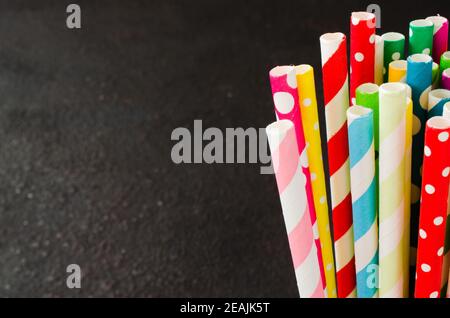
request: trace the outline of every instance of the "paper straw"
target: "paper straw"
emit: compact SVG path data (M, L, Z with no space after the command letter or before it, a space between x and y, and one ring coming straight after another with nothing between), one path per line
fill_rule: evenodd
M430 55L432 51L433 41L433 34L434 26L432 22L424 19L414 20L415 21L410 22L409 29L409 55L418 54L422 53L425 54Z
M374 80L377 85L381 85L384 81L384 75L383 71L384 65L384 41L382 37L378 35L376 35L375 40L375 57L374 68Z
M284 119L288 119L292 121L295 128L298 151L304 160L303 171L306 177L306 191L311 222L312 222L319 261L320 271L322 278L321 282L325 285L325 279L323 267L319 236L316 221L316 215L312 192L310 173L308 165L306 146L302 122L299 102L295 67L291 66L279 66L272 69L269 74L276 114L278 120Z
M321 245L322 256L325 272L327 295L331 298L335 298L337 295L335 277L335 272L333 250L330 229L325 178L322 157L321 139L319 125L319 121L313 68L309 65L300 65L296 67L299 99L305 138L308 144L307 151L310 167L313 195L317 218L318 228Z
M443 110L444 104L449 101L450 101L450 90L444 89L436 89L429 92L428 97L428 118L429 118L437 116L442 116L443 114Z
M281 120L267 126L266 130L278 187L282 209L290 247L299 293L302 298L320 298L324 296L317 253L308 206L306 191L306 177L303 170L303 163L298 151L295 128L291 120Z
M447 202L449 187L450 161L450 143L449 139L450 131L450 121L440 116L429 119L426 126L424 156L422 192L420 213L419 234L417 256L416 275L415 298L435 298L439 297L442 286L442 271L447 212Z
M449 269L450 263L450 203L449 205L450 199L450 191L449 193L447 203L447 216L446 237L444 247L443 273L442 282L441 296L447 295L445 296L450 299L450 274L449 276L450 267ZM450 120L450 102L447 102L444 106L443 117Z
M396 61L392 61L389 65L388 78L388 82L406 82L407 66L407 61L405 60L398 60Z
M442 88L449 90L450 90L450 68L445 70L444 70L442 74L442 79L441 84Z
M405 142L405 198L404 210L405 212L404 223L403 250L404 291L403 289L404 297L408 297L409 291L410 246L410 224L411 180L411 165L412 143L413 110L412 98L407 97L407 105L405 117L406 118L405 125L406 129ZM405 84L409 89L411 88Z
M378 177L379 173L378 168L379 137L379 98L379 89L378 85L371 83L366 83L359 86L356 91L356 105L366 107L372 110L373 114L372 116L374 121L373 124L374 141L375 151L375 158L377 158L375 164L375 195L376 211L378 211Z
M448 52L443 53L441 57L440 64L440 71L441 73L445 70L449 68L450 68L450 51L446 51Z
M372 280L373 274L373 268L378 267L378 235L377 216L375 206L376 198L375 160L373 126L373 112L371 109L359 106L353 106L347 110L351 180L352 205L354 228L355 250L355 260L357 276L357 293L359 298L370 298L378 296L377 286L377 282Z
M379 132L380 136L379 173L379 221L380 225L379 240L379 289L380 297L389 298L403 297L404 283L404 275L403 268L404 264L403 255L404 214L405 168L404 153L405 155L406 109L407 94L405 84L397 83L388 83L380 86Z
M351 16L350 31L350 63L351 67L350 78L350 97L353 104L354 102L356 88L363 83L374 82L375 47L375 41L376 37L375 33L376 19L374 13L362 12L352 12Z
M348 139L346 119L346 112L349 106L346 37L341 33L327 33L320 37L324 97L328 152L333 227L337 280L338 297L356 297L356 278L354 258L354 248L350 186L350 172L348 148Z
M401 60L405 59L405 37L403 34L395 32L389 32L382 35L384 42L384 82L388 82L388 74L389 66L392 61Z
M426 119L426 112L428 105L428 94L431 89L432 71L432 57L422 54L416 54L409 57L408 58L407 84L411 87L412 91L413 111L413 130L412 163L411 168L412 172L411 199L411 247L417 247L417 242L418 224L420 204L419 204L421 184L422 181L420 172L422 167L423 154L424 131Z
M434 25L432 55L433 59L436 63L439 63L441 56L448 48L448 41L449 25L448 21L445 17L439 16L432 16L425 19L431 21Z

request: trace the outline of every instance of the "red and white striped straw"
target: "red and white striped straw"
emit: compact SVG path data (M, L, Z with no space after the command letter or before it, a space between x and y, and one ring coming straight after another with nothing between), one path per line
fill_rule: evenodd
M350 191L350 172L348 142L347 122L346 112L349 106L346 37L343 33L328 33L320 36L323 79L323 83L326 123L329 167L334 241L336 260L337 281L338 297L356 297L356 278L354 254L354 245L351 196ZM373 64L371 68L373 73Z

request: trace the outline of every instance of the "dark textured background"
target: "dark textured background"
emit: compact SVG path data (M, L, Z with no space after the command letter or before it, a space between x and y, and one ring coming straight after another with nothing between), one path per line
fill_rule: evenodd
M67 1L0 1L0 296L240 296L296 297L297 293L274 177L259 175L259 165L174 165L170 158L172 130L179 126L193 128L193 119L202 119L204 127L264 127L274 119L267 72L274 65L308 63L319 67L319 35L327 31L348 31L349 12L364 9L370 1L180 1L87 1L74 1L82 6L82 30L70 30L65 27ZM409 20L439 13L450 16L448 5L426 1L404 7L406 1L376 2L382 5L382 32L396 30L406 33ZM82 290L70 290L65 286L66 265L78 263L83 271Z

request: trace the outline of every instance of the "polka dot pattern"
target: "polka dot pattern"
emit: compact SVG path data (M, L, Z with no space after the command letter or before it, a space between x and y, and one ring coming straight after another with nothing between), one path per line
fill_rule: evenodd
M433 185L428 184L426 185L425 186L425 192L429 194L431 194L435 193L435 189Z
M303 101L303 105L307 107L310 106L312 102L310 98L305 98Z
M319 204L325 204L326 202L326 198L327 197L323 196L321 197L319 202L321 203Z
M443 221L443 217L439 216L440 217L436 217L433 221L434 225L438 226L441 225L442 225Z
M279 112L283 114L287 114L291 112L293 110L295 103L294 98L290 93L284 92L278 92L273 95L273 97L275 106L278 111Z
M444 128L440 125L430 125L430 120L426 124L424 153L422 171L422 193L420 207L419 230L417 257L416 282L415 297L424 298L440 296L439 292L441 283L442 265L444 250L443 246L445 239L445 234L447 211L447 200L449 187L450 171L450 159L448 155L450 151L450 126Z
M423 272L427 272L426 273L431 271L431 266L427 264L423 263L422 265L421 263L421 268Z
M447 132L443 132L439 134L438 137L439 141L443 142L447 141L449 137L449 133Z
M355 55L355 60L358 62L362 62L364 59L364 54L360 52L357 52Z
M297 85L296 74L294 73L289 73L286 80L289 87L293 89L297 89Z
M427 237L427 233L422 229L419 230L419 235L422 239L426 239Z
M438 298L439 294L439 292L437 291L435 291L431 293L429 297L430 298Z
M444 177L448 177L450 173L450 167L447 167L443 169L442 172L442 176Z

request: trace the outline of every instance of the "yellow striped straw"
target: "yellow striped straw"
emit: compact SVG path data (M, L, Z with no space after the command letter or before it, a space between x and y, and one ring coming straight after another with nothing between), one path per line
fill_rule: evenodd
M335 270L331 236L330 230L326 190L325 179L322 157L321 139L319 126L313 67L309 65L300 65L296 67L297 75L298 91L300 103L301 114L307 148L308 161L311 174L313 197L317 216L318 228L325 274L327 294L329 298L336 298L336 292Z
M407 97L406 120L405 125L406 129L405 142L405 223L404 236L403 240L404 244L403 258L404 281L404 297L408 297L409 291L409 271L410 263L409 259L410 251L410 214L411 180L411 163L412 141L412 132L413 110L413 105L411 97Z
M380 186L379 193L379 278L379 288L380 298L401 298L404 294L404 268L405 206L405 158L407 90L403 83L387 83L380 86L379 133L380 142L379 151L379 182Z

